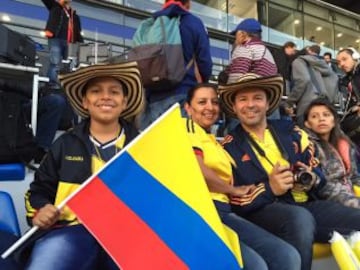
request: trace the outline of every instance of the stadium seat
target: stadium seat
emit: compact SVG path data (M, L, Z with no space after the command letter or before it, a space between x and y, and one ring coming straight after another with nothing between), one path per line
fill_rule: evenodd
M19 224L15 208L14 203L9 193L4 191L0 191L0 230L8 232L17 236L20 236L20 231ZM14 163L12 164L0 164L0 181L20 181L24 180L25 176L25 168L23 164L19 163Z
M330 249L330 244L326 243L315 243L313 246L313 259L318 259L325 258L331 256L332 256L331 247Z
M0 181L21 181L24 179L25 175L25 168L23 164L19 163L12 163L10 164L0 164Z
M13 201L11 197L7 192L1 191L0 192L0 203L1 207L0 216L0 230L4 231L9 232L17 236L20 236L20 230L18 221L15 208Z

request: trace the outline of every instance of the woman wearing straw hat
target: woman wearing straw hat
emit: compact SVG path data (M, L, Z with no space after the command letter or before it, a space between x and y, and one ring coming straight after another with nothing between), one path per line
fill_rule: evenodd
M138 134L135 128L125 120L138 114L143 107L143 90L138 68L135 62L110 65L98 65L90 66L62 76L60 80L68 98L75 111L84 118L83 122L70 131L61 136L54 144L42 162L26 195L27 216L29 224L38 226L41 230L34 244L26 269L75 269L100 269L118 269L96 241L79 222L74 214L66 207L60 211L56 206L68 196L84 181ZM101 266L97 265L100 260Z

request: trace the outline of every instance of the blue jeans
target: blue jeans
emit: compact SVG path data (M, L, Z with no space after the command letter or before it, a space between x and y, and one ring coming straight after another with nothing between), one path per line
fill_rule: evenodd
M183 117L186 117L186 113L183 107L184 103L185 103L186 95L174 95L161 100L149 103L146 104L144 112L140 115L139 122L139 124L140 130L144 130L147 127L153 122L163 113L168 109L174 104L178 102L180 104L181 108L181 113Z
M252 214L247 217L250 221L281 238L296 248L300 255L301 259L301 270L310 270L312 261L312 245L313 245L316 226L315 220L312 214L306 209L299 206L276 202L271 204L270 204Z
M296 270L300 269L301 262L299 254L294 247L258 226L231 212L230 205L228 204L215 201L215 205L222 221L225 224L234 230L238 234L241 241L241 249L243 254L245 269L261 269L292 270ZM244 244L251 249L256 252L258 258L253 256L249 257L244 252ZM266 266L262 265L265 260Z
M45 149L49 149L52 144L55 134L59 127L63 115L67 107L70 106L64 96L60 94L49 94L39 99L38 108L37 128L36 135L36 139L37 145Z
M299 204L311 212L316 222L316 226L315 241L327 243L331 237L334 230L344 235L349 235L351 232L360 230L360 209L348 207L336 202L323 200L318 200L320 201L315 201Z
M342 234L349 234L351 231L360 230L360 210L347 207L335 202L327 201L315 201L294 205L277 202L270 204L248 216L247 219L281 238L295 247L301 255L301 270L307 270L311 269L312 257L312 246L314 242L328 242L331 236L331 233L335 230Z
M67 41L62 39L56 38L49 38L48 41L49 51L50 63L48 72L48 76L50 80L50 84L55 84L55 85L59 84L58 79L57 77L60 69L61 63L64 58L65 60L67 56L68 44L67 46Z
M57 270L87 270L106 269L113 270L118 269L109 256L107 256L94 237L81 225L76 225L52 230L36 241L25 269L30 270L48 269Z

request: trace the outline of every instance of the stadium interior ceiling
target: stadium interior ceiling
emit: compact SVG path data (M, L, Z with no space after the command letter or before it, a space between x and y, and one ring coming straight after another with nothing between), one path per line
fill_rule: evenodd
M336 0L323 0L323 1L333 5L335 5L342 8L352 12L355 13L359 14L360 12L360 1L358 0L340 0L342 1Z

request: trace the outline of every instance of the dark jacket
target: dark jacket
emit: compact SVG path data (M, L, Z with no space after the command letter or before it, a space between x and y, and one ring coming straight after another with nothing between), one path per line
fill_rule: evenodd
M344 75L340 80L340 87L345 88L347 89L347 93L349 96L349 104L346 109L349 109L354 106L360 103L360 64L357 64L354 70ZM351 85L351 88L348 87Z
M262 166L251 146L246 138L246 131L239 125L224 139L224 148L231 155L235 162L237 167L233 169L234 185L264 184L265 188L262 192L253 197L250 203L246 205L233 205L233 210L240 215L246 215L276 201L282 201L286 203L295 204L295 202L290 191L281 196L275 196L270 188L268 175ZM301 136L298 130L291 121L280 120L274 121L268 120L268 124L272 126L280 141L287 153L290 165L294 165L298 160L306 164L312 163L314 158L313 147L309 146L302 152L298 151L301 149ZM317 186L316 190L311 190L309 195L316 196L317 189L320 189L325 181L324 177L319 168L313 170L321 179L321 184Z
M168 7L153 14L154 18L165 15L170 17L181 16L180 25L180 33L181 37L185 63L186 64L194 57L195 57L198 68L203 81L204 82L208 81L211 75L212 69L212 63L209 40L207 31L204 25L200 19L177 5L173 4ZM179 86L175 89L168 89L172 90L173 94L187 94L188 90L198 83L197 82L194 71L194 64L188 71ZM163 98L155 93L149 97L151 102ZM170 96L168 91L166 97Z
M57 38L67 40L67 36L68 24L69 19L64 7L59 4L56 0L42 0L42 1L49 11L49 14L45 30L51 32L54 36L50 38ZM80 19L75 10L71 9L68 12L68 14L72 14L73 20L73 38L72 42L83 42L83 38L81 35L81 24Z
M52 146L45 159L41 164L35 175L34 181L30 184L30 188L26 195L26 205L28 222L31 224L31 220L37 210L49 203L54 204L57 197L65 198L71 190L70 187L74 186L75 188L84 182L92 174L91 167L91 143L89 139L89 120L85 120L73 129L61 136ZM124 130L126 138L125 145L129 143L138 133L134 127L125 121L120 120L121 125ZM59 219L58 224L65 224L73 222L73 220L63 220ZM63 186L67 186L67 190L62 189Z

